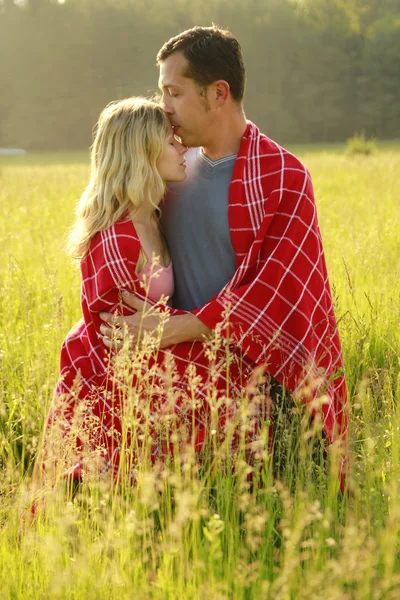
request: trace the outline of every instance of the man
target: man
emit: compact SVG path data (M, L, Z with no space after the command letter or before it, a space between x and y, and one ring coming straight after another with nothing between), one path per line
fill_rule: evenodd
M347 428L346 387L342 369L342 358L309 173L299 160L261 133L253 123L247 121L243 109L245 71L240 46L231 33L214 26L193 28L169 40L158 53L159 81L163 104L177 135L187 147L187 182L170 187L163 212L163 224L173 261L176 283L174 306L182 311L171 316L164 329L161 346L180 348L183 342L203 341L216 328L231 341L253 367L263 365L271 377L302 401L309 403L312 413L322 419L325 433L330 441L343 440ZM124 299L139 312L124 320L134 340L143 324L142 304L137 298L127 295ZM144 328L153 330L159 318L154 314L144 321ZM103 324L104 343L111 347L111 329ZM314 400L323 396L322 407ZM110 320L110 315L103 315L105 321Z

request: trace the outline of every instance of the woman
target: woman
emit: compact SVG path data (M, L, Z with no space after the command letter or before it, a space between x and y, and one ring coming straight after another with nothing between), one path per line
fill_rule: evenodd
M185 180L185 147L175 139L168 119L158 104L141 98L132 98L110 104L101 114L92 150L90 183L79 201L76 223L70 237L71 254L80 260L82 283L81 302L83 318L68 334L62 347L60 376L50 410L44 434L44 449L41 470L45 480L52 481L56 475L80 478L83 473L110 474L132 473L139 461L163 462L165 457L188 449L201 450L206 439L217 439L216 433L223 430L227 441L227 423L233 423L238 396L253 372L236 354L232 359L218 334L209 348L200 343L181 344L166 352L160 351L154 338L147 338L128 355L111 356L101 341L99 312L132 314L132 309L122 303L120 291L125 290L163 308L162 297L171 298L173 291L173 273L168 251L159 227L158 214L166 183Z

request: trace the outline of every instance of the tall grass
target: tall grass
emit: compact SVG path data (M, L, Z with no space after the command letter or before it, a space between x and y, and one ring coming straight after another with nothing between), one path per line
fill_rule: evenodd
M0 377L0 590L3 598L321 598L398 598L400 594L399 530L400 440L400 331L400 204L400 152L392 149L366 158L312 153L303 157L313 177L323 238L342 340L352 407L351 430L350 494L341 499L333 465L326 474L317 435L312 453L301 415L283 414L273 462L261 441L257 449L260 467L252 473L244 452L237 454L234 467L214 447L213 460L199 465L191 456L157 470L143 460L135 485L118 486L114 481L87 479L74 496L60 484L49 495L33 524L22 518L29 505L32 468L58 372L59 349L66 332L79 317L79 276L63 252L63 234L73 219L73 206L88 179L86 163L44 164L3 164L0 168L0 242L1 246L0 325L1 372Z

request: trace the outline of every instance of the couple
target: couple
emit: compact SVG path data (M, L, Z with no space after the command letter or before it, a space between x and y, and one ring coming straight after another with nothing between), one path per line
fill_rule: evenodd
M61 457L61 442L69 437L74 452L63 454L63 467L70 477L80 478L87 465L83 456L100 456L100 472L117 473L124 459L120 450L126 404L137 407L132 418L136 424L127 435L136 437L129 469L140 459L140 445L146 435L150 435L152 463L173 451L180 439L159 426L163 416L198 453L213 434L221 441L234 420L239 399L257 391L258 404L251 434L268 418L269 407L285 390L309 405L314 418L320 419L328 442L345 441L347 424L346 385L342 370L342 357L309 173L299 160L260 132L245 116L242 105L245 85L245 71L239 43L231 33L215 26L191 28L168 41L157 54L162 105L137 97L110 104L101 114L93 147L90 183L80 200L76 225L71 237L73 254L81 263L83 318L67 336L61 351L61 373L45 429L42 471L46 475L46 456ZM139 367L133 356L146 332L154 332L165 315L165 308L147 309L164 297L169 298L169 317L159 329L158 346ZM110 352L121 347L128 331L133 366L124 382L118 379ZM255 374L264 372L264 395L260 395ZM230 429L230 447L233 452L238 440ZM137 399L148 393L146 403Z

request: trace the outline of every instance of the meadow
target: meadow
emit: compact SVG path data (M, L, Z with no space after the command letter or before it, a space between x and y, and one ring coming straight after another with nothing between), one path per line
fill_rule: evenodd
M88 179L88 165L85 154L28 155L0 158L0 589L2 598L72 598L259 599L393 599L400 598L400 336L400 145L388 144L369 157L346 157L341 147L295 148L312 173L326 257L341 335L351 404L351 423L349 493L341 498L335 473L313 466L301 427L294 457L292 436L287 434L287 463L276 478L266 454L261 486L248 484L249 464L240 456L234 470L227 471L215 464L212 470L200 469L193 463L167 470L157 479L150 470L142 470L136 486L122 490L106 484L85 484L73 501L63 490L53 496L48 508L31 523L23 518L29 505L32 468L58 373L59 350L64 336L79 317L79 273L64 252L65 233L73 218L74 206Z

